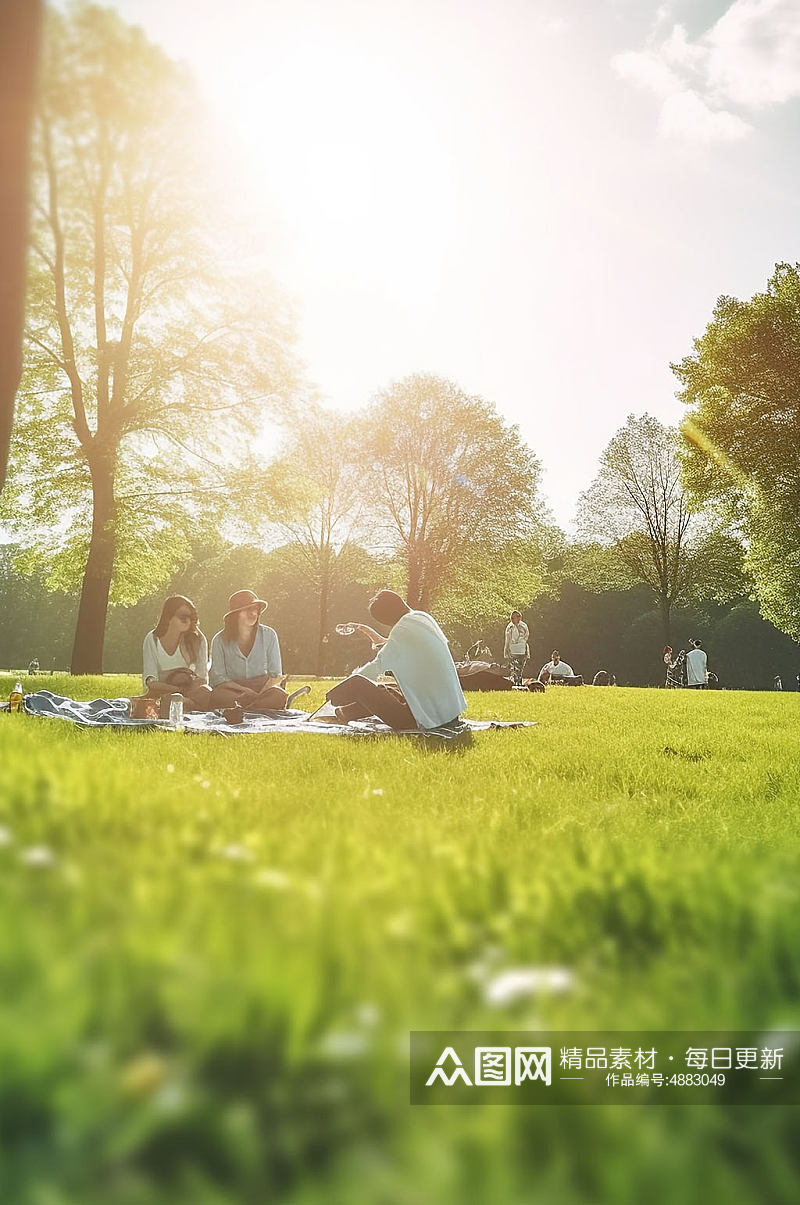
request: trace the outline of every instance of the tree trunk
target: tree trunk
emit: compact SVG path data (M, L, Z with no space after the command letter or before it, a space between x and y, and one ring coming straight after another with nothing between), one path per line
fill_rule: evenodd
M408 564L408 576L407 599L408 605L413 609L419 609L422 595L423 584L422 563L422 558L416 550L412 550L409 555Z
M315 674L319 677L324 677L325 671L326 642L328 623L328 618L330 591L330 563L327 559L322 568L320 587L319 618L319 632L318 645Z
M71 672L75 674L101 674L103 670L103 651L109 595L116 548L116 536L114 484L114 457L107 455L90 459L93 507L91 540L84 575L72 655Z
M7 0L2 10L2 37L0 41L0 108L3 124L0 140L0 303L0 490L4 483L15 396L19 382L22 362L21 350L24 306L27 233L28 167L28 139L34 100L39 28L42 8L40 0Z
M662 628L665 645L671 645L671 624L670 603L663 596L660 600L660 606L662 622Z

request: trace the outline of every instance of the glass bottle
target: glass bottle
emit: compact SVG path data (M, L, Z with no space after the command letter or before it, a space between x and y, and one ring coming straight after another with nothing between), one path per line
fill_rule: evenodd
M169 714L169 722L176 728L183 728L184 714L183 696L178 693L170 695Z
M9 696L9 712L22 712L23 692L21 682L17 681Z

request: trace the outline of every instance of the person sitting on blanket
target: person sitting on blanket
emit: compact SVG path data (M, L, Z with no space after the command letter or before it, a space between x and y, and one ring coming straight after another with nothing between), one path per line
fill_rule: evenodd
M539 675L539 680L545 683L572 684L582 684L583 679L573 674L572 666L561 660L559 650L553 650L550 661L543 666Z
M178 691L184 696L185 707L200 710L213 706L208 680L208 646L206 638L198 626L198 614L194 605L187 597L176 595L165 599L157 626L145 636L143 646L143 680L145 692L155 698Z
M374 660L356 669L350 676L327 693L326 698L335 705L335 717L342 723L374 714L395 730L419 728L432 729L457 720L467 706L446 637L433 617L424 611L414 610L394 591L382 590L369 603L369 612L377 623L391 629L386 639L364 624L358 626L379 648ZM381 673L392 672L399 688L378 685L375 680Z
M244 710L280 710L286 706L287 696L285 689L278 638L275 630L260 623L261 616L268 604L249 589L235 591L229 598L229 608L223 619L223 629L214 636L211 643L210 683L214 691L215 707L231 707L238 703Z

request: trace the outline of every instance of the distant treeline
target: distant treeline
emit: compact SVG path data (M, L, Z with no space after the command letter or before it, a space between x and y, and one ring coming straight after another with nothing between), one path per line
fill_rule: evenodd
M285 670L292 674L315 673L319 634L317 597L295 575L291 559L282 548L268 553L249 547L231 547L196 560L165 589L129 608L117 607L109 614L105 664L106 672L140 672L142 637L155 625L164 597L171 593L187 594L199 608L201 626L209 637L219 629L230 591L248 585L270 602L264 620L279 632ZM646 586L595 592L564 576L522 609L531 630L531 662L536 673L554 648L589 681L600 668L615 674L620 685L657 685L663 682L661 617ZM722 688L772 689L775 675L780 675L785 689L794 689L800 666L800 647L759 616L757 605L746 599L727 604L705 602L674 609L673 646L679 650L694 636L702 640ZM47 590L40 578L22 576L13 566L11 548L0 549L0 666L23 669L36 656L43 671L69 666L77 599ZM335 635L335 624L349 618L364 618L371 593L389 580L388 567L363 554L360 579L334 585L323 669L329 675L343 675L371 655L367 642ZM498 616L471 629L443 620L457 658L479 637L485 640L498 660L502 657L505 616Z

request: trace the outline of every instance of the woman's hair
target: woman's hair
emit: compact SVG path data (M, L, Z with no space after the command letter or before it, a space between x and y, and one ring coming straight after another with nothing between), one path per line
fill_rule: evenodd
M223 639L228 644L234 644L238 639L238 623L240 611L248 608L240 608L225 617L223 627ZM257 623L261 623L262 608Z
M183 596L177 595L168 597L163 605L160 617L153 633L157 639L166 633L170 621L181 608L185 607L191 612L192 620L191 625L187 631L181 635L179 646L189 664L196 664L199 656L200 648L200 637L197 611L192 601Z

